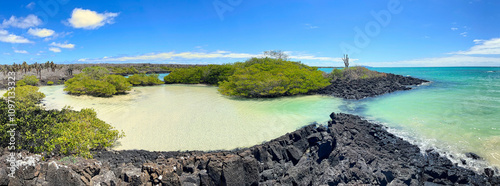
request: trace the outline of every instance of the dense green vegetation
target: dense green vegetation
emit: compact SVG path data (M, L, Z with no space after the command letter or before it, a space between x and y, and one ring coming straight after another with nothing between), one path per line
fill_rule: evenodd
M158 79L159 74L146 74L142 73L140 74L135 74L127 78L129 83L130 83L134 86L148 86L153 85L164 84L164 82Z
M159 66L139 65L135 65L137 66L133 66L117 67L111 66L107 67L107 69L116 74L136 74L152 72L159 71L167 71L169 72L173 70L174 68L163 66Z
M17 150L22 149L37 153L45 152L66 155L75 155L89 158L92 157L90 151L111 147L119 138L123 137L123 132L121 133L112 127L96 117L96 113L91 109L83 109L80 111L75 111L65 108L60 111L56 110L45 110L36 105L46 96L42 93L38 91L38 87L27 85L16 87L14 91L10 91L5 93L4 97L15 95L15 103L9 102L5 99L0 99L0 141L1 147L11 147L10 140L11 136L7 131L15 128L15 144L13 147ZM11 103L15 108L15 116L13 122L9 121L8 110ZM17 127L10 127L6 124L17 124Z
M267 58L252 58L243 63L239 62L234 64L214 65L199 67L176 69L163 79L168 83L173 83L196 84L200 83L218 85L220 93L231 96L250 97L274 97L301 94L327 86L329 82L327 78L323 77L323 73L312 67L297 62L287 61L286 58Z
M119 74L136 74L140 72L136 69L136 68L132 66L133 67L110 67L108 68L112 71L111 72Z
M351 67L340 69L336 68L329 74L329 78L333 79L331 80L344 79L354 80L357 79L367 79L380 77L384 77L387 75L384 73L382 73L375 71L370 70L365 67L355 66L356 67Z
M29 76L24 76L23 79L22 79L15 84L22 85L29 85L36 86L38 84L39 80L35 75L27 75Z
M233 75L229 77L229 79L219 84L219 92L225 95L248 97L273 97L303 94L329 85L328 79L324 77L322 72L317 70L317 68L308 66L300 63L280 59L266 58L253 58L243 63L235 63L236 69Z
M197 84L201 83L206 84L216 85L226 80L233 74L235 70L235 66L230 64L225 64L223 65L212 65L195 67L187 68L178 68L173 71L167 76L166 75L164 79L165 83L174 83L193 84Z
M84 69L83 68L82 73L76 75L72 78L65 82L65 90L72 94L79 95L84 95L101 96L108 97L117 94L121 94L127 91L131 90L131 85L125 77L118 75L110 75L108 70L103 67L88 67Z
M53 81L49 81L48 80L47 85L53 85L55 83Z

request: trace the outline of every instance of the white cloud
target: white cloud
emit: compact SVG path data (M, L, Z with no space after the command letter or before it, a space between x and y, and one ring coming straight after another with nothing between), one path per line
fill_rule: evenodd
M307 30L308 29L313 29L320 28L318 26L314 26L310 24L305 24Z
M61 49L60 48L52 47L50 48L49 49L49 50L55 53L57 53L61 52Z
M459 34L462 35L460 36L467 37L467 32L463 32Z
M217 51L212 53L194 52L188 52L176 53L172 52L164 53L153 53L142 55L135 56L115 57L105 57L97 59L82 59L80 60L96 62L97 61L101 62L118 61L133 61L156 60L170 60L175 58L190 59L202 59L225 58L249 58L254 57L257 55L242 53L228 53L225 51Z
M262 54L236 53L228 51L216 50L218 51L208 53L206 52L187 52L177 53L173 52L155 53L134 56L112 57L107 57L92 59L82 58L77 61L84 62L114 62L137 61L155 61L164 60L195 59L246 59L254 57L262 57ZM323 61L342 62L341 58L321 57L316 56L312 55L290 55L289 58L293 60L314 60ZM353 59L354 61L358 59Z
M25 29L30 27L34 27L38 26L42 24L42 20L37 17L36 15L31 14L26 17L20 17L18 18L14 16L11 16L9 20L3 20L2 25L2 27L6 28L9 27L14 27L21 28Z
M472 47L467 51L461 51L449 53L450 54L461 54L465 55L480 54L500 54L500 38L492 38L494 39L486 40L481 40L477 39L473 40L476 45Z
M15 53L27 54L29 53L25 50L14 50Z
M73 33L71 32L59 32L61 33L56 33L50 37L48 37L44 38L44 41L48 41L58 38L63 38Z
M0 29L0 40L1 42L12 43L33 43L33 42L21 36L18 36L13 34L9 34L8 31Z
M68 44L67 42L63 43L57 43L53 42L49 45L52 46L53 46L61 48L71 49L75 47L75 45L73 44Z
M455 27L453 27L452 26L451 30L455 31L459 29Z
M72 13L71 17L67 20L70 26L76 28L91 29L95 29L100 27L106 24L112 24L114 19L114 18L118 16L118 13L97 13L96 11L92 11L87 9L75 8Z
M43 37L49 37L54 35L55 33L55 31L50 29L43 28L39 29L41 28L33 28L35 29L30 28L28 31L28 33L34 36L45 38Z
M342 59L340 58L322 57L319 57L311 55L300 55L296 56L294 55L290 55L289 58L297 60L312 60L327 61L338 62L342 62ZM350 60L353 61L353 59Z
M32 2L27 5L26 6L27 9L29 9L33 10L36 4L34 3L36 2Z
M454 55L446 57L426 58L410 60L407 60L391 62L370 62L360 63L363 65L375 66L380 67L432 67L455 66L498 66L500 63L500 57L481 57L462 55Z

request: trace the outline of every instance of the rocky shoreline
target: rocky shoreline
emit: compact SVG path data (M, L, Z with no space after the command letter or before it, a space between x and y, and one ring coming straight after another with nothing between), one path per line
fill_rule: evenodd
M418 147L386 131L383 126L372 123L354 115L332 113L328 126L309 125L268 142L248 148L229 151L203 152L198 151L184 152L153 152L137 150L121 151L103 151L95 152L94 159L68 158L50 158L42 162L40 155L21 153L24 164L15 172L15 178L8 178L7 149L3 151L0 163L0 185L167 185L328 185L351 184L390 185L433 185L437 184L448 185L460 184L483 185L500 185L500 179L498 170L487 168L480 174L452 163L449 159L432 150L422 152Z
M386 77L380 77L368 79L361 79L351 80L339 79L334 81L328 86L322 89L316 91L315 93L325 95L331 95L342 98L347 99L355 99L357 100L369 97L372 97L384 94L402 90L410 90L412 86L419 85L429 81L421 79L386 73Z

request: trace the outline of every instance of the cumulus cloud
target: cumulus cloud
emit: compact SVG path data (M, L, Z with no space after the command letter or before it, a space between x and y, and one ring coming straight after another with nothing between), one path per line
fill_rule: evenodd
M14 50L15 53L27 54L29 53L25 50Z
M57 43L53 42L49 45L52 46L53 46L61 48L71 49L75 47L75 46L74 44L70 44L66 42L64 43Z
M481 54L485 55L486 54L500 54L500 38L493 38L489 40L478 40L480 39L473 40L476 45L470 48L469 50L465 51L461 51L449 53L450 54L459 54L466 55Z
M53 36L55 33L55 31L50 29L42 28L30 28L28 31L28 33L34 36L40 37L43 38Z
M175 58L188 59L202 59L225 58L250 58L258 55L243 53L232 53L225 51L217 51L212 53L196 52L185 52L179 53L171 52L157 53L153 53L135 56L113 57L106 57L94 59L81 59L78 61L97 62L108 62L117 61L121 62L126 61L134 61L157 60L171 60Z
M0 42L13 43L33 43L33 42L21 36L18 36L13 34L9 34L8 31L0 29Z
M34 27L38 26L42 24L42 20L37 17L36 15L32 14L31 14L26 17L21 17L17 18L16 16L11 16L10 19L6 20L4 19L2 23L2 27L4 28L11 27L21 28L25 29L30 27Z
M49 50L55 53L57 53L61 52L61 49L60 48L52 47L50 48L49 49Z
M467 37L468 32L464 32L460 33L461 36L466 37Z
M96 29L107 24L112 24L114 20L114 18L118 16L118 13L98 13L95 11L89 10L87 9L75 8L72 13L71 17L67 20L70 26L75 27L73 28L92 29Z
M177 53L173 52L155 53L146 54L134 56L111 57L107 57L91 59L83 58L77 61L84 62L115 62L138 61L150 61L173 60L177 60L188 59L186 60L195 59L246 59L254 57L262 57L262 54L236 53L228 51L218 50L214 52L185 52ZM323 57L319 57L311 55L290 55L289 58L295 60L310 60L339 62L343 61L339 58Z

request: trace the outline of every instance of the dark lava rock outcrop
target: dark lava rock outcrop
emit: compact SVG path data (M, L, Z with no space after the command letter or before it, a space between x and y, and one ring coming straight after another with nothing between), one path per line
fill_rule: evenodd
M498 170L489 169L480 174L458 166L445 157L433 151L422 153L418 147L386 131L383 126L371 123L357 116L345 114L332 114L328 126L309 125L268 142L248 148L230 151L206 152L153 152L136 150L128 151L98 151L92 159L71 158L66 157L61 159L52 158L46 161L40 160L40 156L29 154L22 154L24 164L15 172L15 178L10 178L6 175L10 172L6 167L7 150L3 152L0 162L0 185L197 185L329 185L352 184L387 185L454 185L459 184L482 185L500 185L500 177L493 175L498 174Z
M330 95L346 99L362 99L368 97L372 97L401 90L409 90L412 88L408 86L419 85L423 83L429 81L426 80L387 73L385 77L380 77L368 79L363 79L349 80L341 79L333 81L330 85L322 89L316 91L317 94Z

